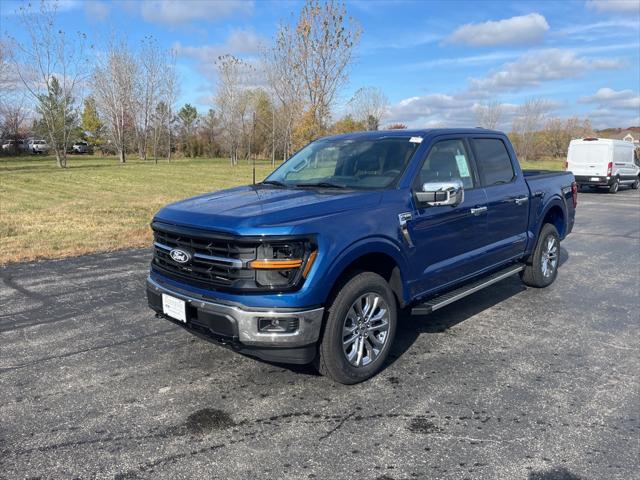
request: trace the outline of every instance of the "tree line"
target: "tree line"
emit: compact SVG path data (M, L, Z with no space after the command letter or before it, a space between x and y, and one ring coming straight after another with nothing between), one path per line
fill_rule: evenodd
M226 156L233 165L244 159L267 158L274 163L289 156L307 143L323 135L379 128L389 105L387 96L376 87L360 87L347 103L342 118L335 119L338 96L347 82L354 51L361 37L361 28L347 13L345 4L332 0L306 0L294 22L281 24L270 43L262 46L259 61L249 62L228 54L216 58L217 81L212 108L201 113L191 104L179 106L180 82L176 69L176 50L162 48L154 37L146 37L134 47L115 37L99 50L84 33L67 34L57 26L57 3L43 0L36 7L29 3L20 8L17 17L24 28L24 38L0 43L0 124L4 138L18 138L30 111L36 113L31 132L46 139L60 167L65 167L71 142L83 139L105 154L114 154L123 164L131 154L145 160L171 159L174 155L191 157L202 156ZM524 102L515 113L511 136L519 155L524 159L564 156L570 138L592 134L591 124L575 119L546 119L549 105L543 98ZM476 126L496 128L505 116L504 107L498 101L475 106ZM385 128L407 128L402 124L390 124Z
M57 26L57 2L42 1L35 7L29 3L20 8L17 16L24 30L24 39L11 38L0 46L1 70L14 72L15 76L1 85L19 91L23 102L2 100L3 137L17 137L29 109L37 113L30 131L46 139L60 167L66 166L67 153L73 140L84 139L104 153L116 154L123 164L131 154L143 159L171 158L177 154L183 156L228 156L232 164L250 157L285 159L294 151L313 139L326 134L367 129L377 129L388 102L383 93L374 87L360 88L349 103L349 112L338 121L332 121L336 98L347 80L354 48L360 38L360 28L347 14L345 4L334 1L306 0L294 25L281 25L270 45L263 46L259 63L250 63L230 55L222 55L215 62L218 78L213 108L199 113L193 105L177 106L181 83L176 71L176 51L162 48L154 38L146 37L135 47L115 38L99 51L84 33L69 35ZM251 81L259 76L266 80L266 85L252 86Z

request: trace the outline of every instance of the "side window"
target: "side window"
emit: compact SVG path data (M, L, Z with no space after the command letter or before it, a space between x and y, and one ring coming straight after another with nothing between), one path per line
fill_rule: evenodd
M474 183L468 154L463 141L459 139L453 140L444 140L436 143L431 149L420 171L420 185L431 182L442 182L457 179L461 180L465 189L469 189L474 187Z
M477 158L477 162L484 178L484 185L489 186L511 182L515 175L511 161L503 141L499 139L482 138L473 140Z

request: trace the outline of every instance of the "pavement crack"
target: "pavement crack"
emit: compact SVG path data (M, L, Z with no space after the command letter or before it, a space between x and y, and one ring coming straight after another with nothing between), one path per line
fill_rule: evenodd
M323 440L327 438L333 434L333 433L342 428L342 427L346 422L348 420L355 415L356 411L354 411L342 418L338 424L324 435L320 437L319 436L319 440Z
M0 368L0 374L5 372L24 368L46 362L52 360L66 358L90 352L127 344L133 343L138 341L144 339L165 334L177 330L174 328L171 328L162 330L118 342L114 342L106 345L101 345L70 352L64 354L45 357L29 362L23 364Z

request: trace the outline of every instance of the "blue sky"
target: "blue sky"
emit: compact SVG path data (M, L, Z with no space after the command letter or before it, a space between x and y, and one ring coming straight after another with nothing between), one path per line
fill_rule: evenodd
M399 121L413 127L464 125L473 125L473 109L483 102L497 101L504 104L503 128L509 128L510 119L517 106L528 98L542 97L551 101L550 115L589 117L596 127L640 125L640 0L514 1L413 1L357 0L347 2L348 13L361 25L363 31L350 72L350 81L341 93L336 109L338 113L354 91L363 86L379 87L390 98L390 108L384 123ZM60 0L60 18L62 29L86 31L98 47L113 35L123 36L132 46L148 35L155 36L164 47L177 47L179 73L182 81L181 102L194 103L201 112L211 107L210 99L215 90L215 59L219 54L230 53L250 61L257 60L259 45L270 41L280 22L291 22L302 5L298 1L245 0L140 0L136 1ZM3 0L0 4L1 33L21 37L11 14L21 2Z

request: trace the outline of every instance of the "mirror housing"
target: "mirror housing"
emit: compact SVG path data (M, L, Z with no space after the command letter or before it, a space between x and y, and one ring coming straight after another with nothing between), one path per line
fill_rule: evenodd
M433 206L445 206L443 205L456 206L463 202L464 198L464 190L462 182L458 179L442 182L431 182L422 184L422 191L416 191L415 195L419 204Z

